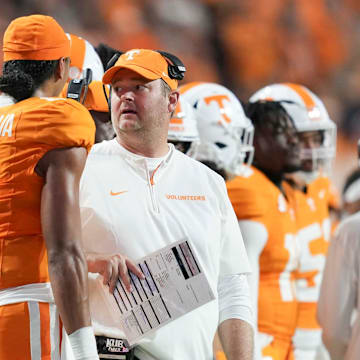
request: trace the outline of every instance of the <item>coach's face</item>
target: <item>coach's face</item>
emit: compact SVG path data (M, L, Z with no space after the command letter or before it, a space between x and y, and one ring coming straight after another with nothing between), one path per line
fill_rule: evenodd
M169 100L171 94L165 91L161 79L151 80L145 78L135 72L126 69L122 69L116 74L112 83L111 110L112 121L117 134L150 130L159 129L167 129L169 119L172 112L176 106L176 102Z

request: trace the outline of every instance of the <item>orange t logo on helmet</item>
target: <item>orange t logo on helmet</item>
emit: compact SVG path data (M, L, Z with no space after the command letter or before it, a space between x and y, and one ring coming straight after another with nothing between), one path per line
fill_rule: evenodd
M221 114L227 123L231 123L231 119L226 115L224 111L224 107L223 100L226 100L230 102L230 100L228 96L226 95L215 95L213 96L205 97L204 100L207 105L211 104L209 103L213 101L214 101L219 105L220 111Z

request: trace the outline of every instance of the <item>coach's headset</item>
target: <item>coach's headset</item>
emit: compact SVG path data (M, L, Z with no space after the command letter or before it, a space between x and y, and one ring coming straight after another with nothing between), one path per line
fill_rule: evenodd
M171 79L183 80L186 71L186 67L180 59L174 55L160 50L156 50L156 52L160 53L166 60L168 64L168 74ZM115 64L119 58L125 52L118 52L113 55L113 57L108 61L105 72L106 71L115 65ZM110 85L109 96L107 96L105 85L103 83L103 89L104 93L108 106L109 110L109 114L111 114L111 94L112 88Z

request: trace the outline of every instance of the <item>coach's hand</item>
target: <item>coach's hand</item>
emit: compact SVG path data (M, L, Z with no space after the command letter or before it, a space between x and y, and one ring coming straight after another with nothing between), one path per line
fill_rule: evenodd
M120 278L125 286L126 289L129 293L131 290L130 277L128 271L130 271L143 280L144 276L143 273L139 270L135 264L125 256L118 253L116 254L105 254L87 253L86 256L88 268L88 272L98 273L103 276L103 283L109 285L109 292L113 293L115 289L117 280Z

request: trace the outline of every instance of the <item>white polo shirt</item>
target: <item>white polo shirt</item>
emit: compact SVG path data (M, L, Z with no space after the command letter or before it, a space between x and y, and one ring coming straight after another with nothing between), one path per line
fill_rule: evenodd
M169 153L156 164L156 160L136 155L124 149L114 138L94 146L88 157L81 181L80 194L84 246L86 251L102 253L122 253L134 260L138 259L185 237L189 240L197 255L212 289L217 297L219 278L228 275L246 273L250 271L247 257L237 220L227 195L225 184L222 178L202 164L186 156L169 145ZM136 354L141 359L212 359L212 342L219 320L219 305L217 299L185 315L160 329L139 344ZM120 334L113 319L107 315L100 298L90 292L91 309L95 332L111 336ZM90 281L90 289L97 290ZM158 165L156 169L150 169Z

